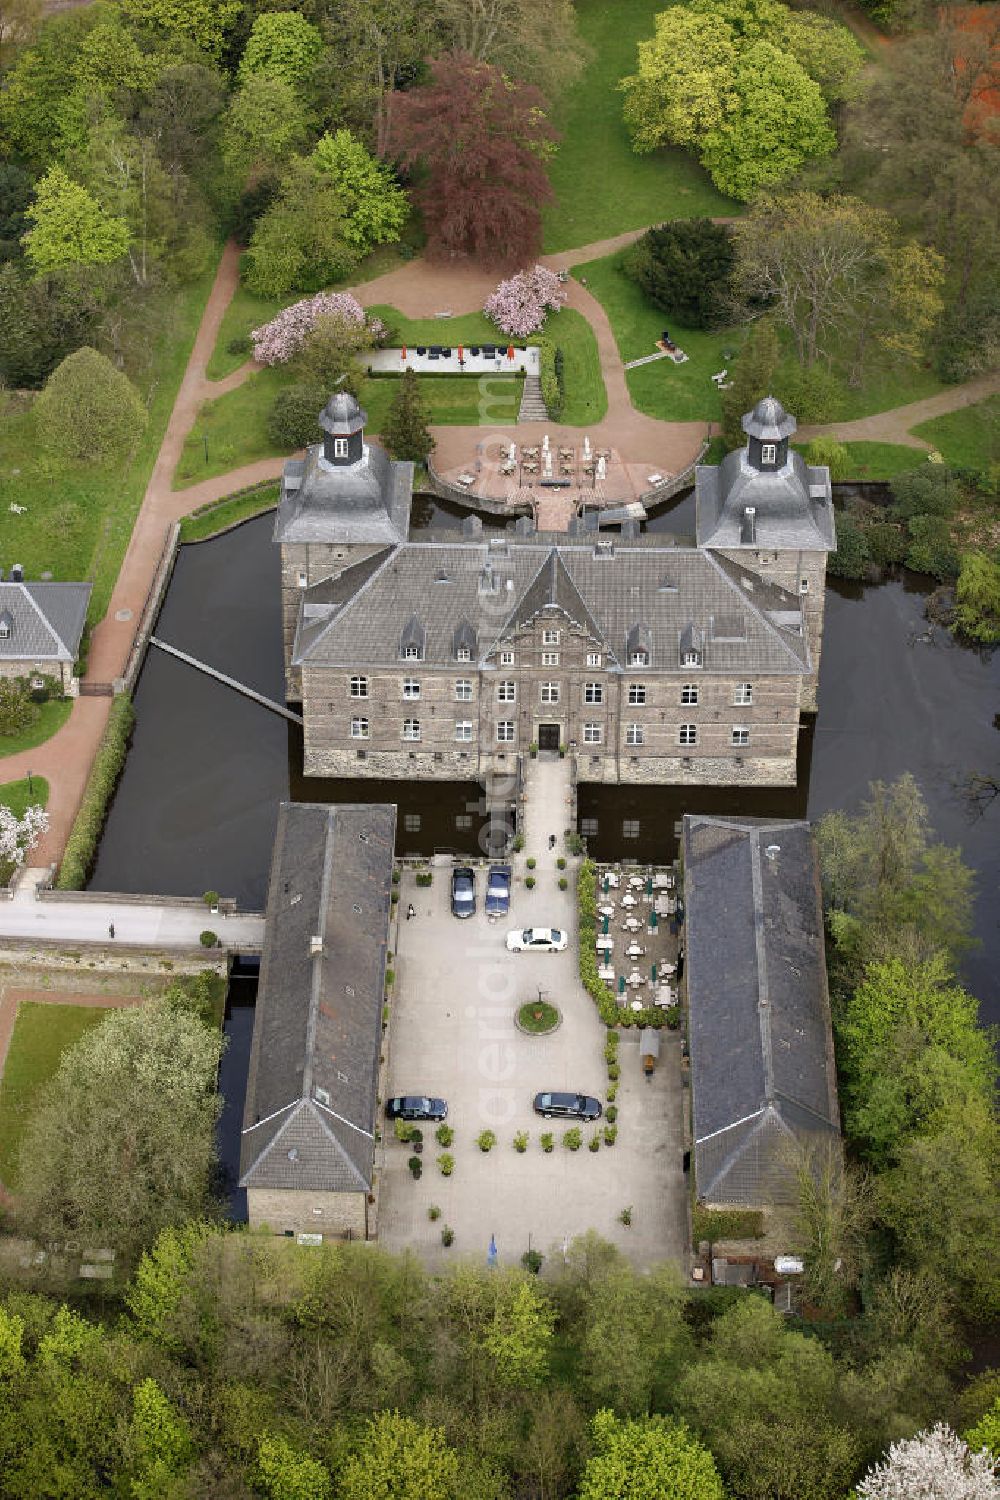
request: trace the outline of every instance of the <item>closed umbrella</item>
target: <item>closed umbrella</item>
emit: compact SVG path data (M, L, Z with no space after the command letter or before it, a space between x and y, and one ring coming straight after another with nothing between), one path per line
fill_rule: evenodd
M653 880L652 875L648 875L647 877L645 889L647 895L651 896L653 893Z
M623 995L625 993L626 983L625 975L620 975L618 981L618 989L619 995Z
M651 967L651 981L653 986L655 986L657 981L657 964L654 962Z
M609 931L609 917L605 914L602 918L602 934L607 935Z
M650 927L652 932L656 932L658 925L658 915L654 909L650 914Z
M610 887L610 883L607 875L605 875L603 879L602 886L603 891L606 895L609 891Z
M515 353L513 345L508 345L507 356L509 361L513 361Z
M401 350L401 361L405 362L407 355L407 349L404 345Z
M457 352L458 354L458 359L460 366L463 362L464 357L463 352L463 346L459 343Z

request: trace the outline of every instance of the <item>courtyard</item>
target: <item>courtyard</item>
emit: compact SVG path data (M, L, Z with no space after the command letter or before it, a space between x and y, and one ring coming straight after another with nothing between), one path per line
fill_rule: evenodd
M412 1248L434 1264L458 1255L485 1259L494 1235L500 1264L515 1265L530 1247L548 1257L591 1228L615 1244L640 1268L668 1259L684 1264L689 1246L687 1191L682 1169L684 1149L680 1035L662 1031L660 1063L650 1080L642 1074L637 1030L621 1032L615 1144L605 1144L602 1121L580 1124L583 1145L574 1153L562 1143L571 1120L544 1120L533 1113L533 1095L543 1090L583 1092L606 1102L605 1029L577 976L575 871L569 861L567 890L559 890L558 848L543 851L541 838L530 842L537 861L534 890L526 887L526 855L516 855L510 915L490 920L482 910L487 866L477 868L477 913L461 922L449 912L450 861L434 866L432 886L418 888L413 870L402 873L386 1094L417 1093L446 1098L455 1170L448 1178L440 1172L433 1124L423 1125L422 1177L414 1181L407 1166L412 1151L383 1126L378 1239L389 1250ZM507 930L534 925L558 927L569 932L569 946L563 953L510 954L504 949ZM559 1028L545 1037L525 1034L514 1025L517 1008L540 995L562 1014ZM486 1154L476 1140L485 1128L496 1133L496 1145ZM514 1149L513 1135L524 1130L530 1138L523 1154ZM539 1138L551 1131L555 1148L546 1155ZM442 1246L442 1226L455 1231L451 1249ZM595 1152L588 1148L596 1133L602 1142ZM433 1205L442 1211L435 1221L428 1216ZM631 1224L619 1219L630 1208ZM411 902L416 916L404 919Z

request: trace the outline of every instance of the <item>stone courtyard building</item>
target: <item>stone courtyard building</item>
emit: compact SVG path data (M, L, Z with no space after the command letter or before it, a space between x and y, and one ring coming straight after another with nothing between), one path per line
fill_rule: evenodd
M350 396L339 395L323 413L324 442L286 470L275 535L281 544L288 693L303 702L305 775L463 781L511 773L531 747L573 753L581 782L793 786L801 712L813 709L822 633L826 555L835 545L829 470L809 467L787 445L796 423L773 398L766 398L744 419L747 447L697 471L697 545L667 545L653 536L611 537L585 532L542 535L521 522L515 535L411 543L405 533L412 473L363 441L364 414Z
M74 670L85 623L92 587L90 583L29 581L15 577L10 581L0 581L0 677L33 679L40 685L43 678L55 679L62 696L76 695L79 683Z

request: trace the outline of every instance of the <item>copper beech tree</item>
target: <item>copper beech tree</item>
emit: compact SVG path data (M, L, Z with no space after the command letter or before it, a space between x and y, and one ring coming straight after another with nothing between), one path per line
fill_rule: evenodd
M451 53L430 64L431 82L396 96L390 151L405 167L416 170L414 195L423 212L428 241L428 254L440 259L464 256L502 265L519 265L539 252L541 241L541 206L552 196L544 164L556 135L545 116L547 102L537 88L511 80L495 66L461 53Z

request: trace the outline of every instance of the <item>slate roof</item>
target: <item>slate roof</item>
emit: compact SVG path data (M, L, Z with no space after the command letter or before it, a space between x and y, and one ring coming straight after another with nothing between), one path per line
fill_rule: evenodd
M413 463L392 461L378 444L367 443L362 460L354 464L333 465L324 459L322 443L309 446L304 459L287 461L283 470L282 493L276 516L274 540L280 543L397 543L407 538L412 497Z
M696 537L699 546L717 548L751 547L756 550L780 550L797 549L829 552L836 549L836 542L831 482L827 467L809 467L798 452L790 448L786 464L775 470L757 470L750 464L746 447L728 453L720 465L699 465L696 469ZM744 523L746 507L754 507L752 535L745 534Z
M839 1139L839 1116L824 950L822 910L817 857L807 822L764 822L686 815L683 829L686 941L695 1173L698 1197L704 1201L749 1204L790 1201L796 1196L787 1147L794 1140Z
M802 629L800 599L773 585L762 586L759 594L744 587L744 570L722 567L714 557L695 548L595 545L581 540L556 546L510 536L503 542L409 543L391 550L345 602L323 606L312 589L305 592L293 661L350 666L396 664L400 659L400 622L418 622L424 629L424 662L445 667L455 662L455 631L466 622L477 635L481 664L489 665L500 646L541 613L578 623L607 655L612 671L626 666L629 639L636 626L644 627L650 646L649 672L681 672L680 643L684 630L694 624L704 637L704 671L752 671L758 674L804 673L809 670L808 644Z
M72 661L76 659L92 588L90 583L60 582L0 582L0 614L10 617L10 636L0 638L0 660Z
M274 849L241 1144L241 1188L368 1192L372 1181L377 1084L396 809L388 805L320 805L281 803Z

